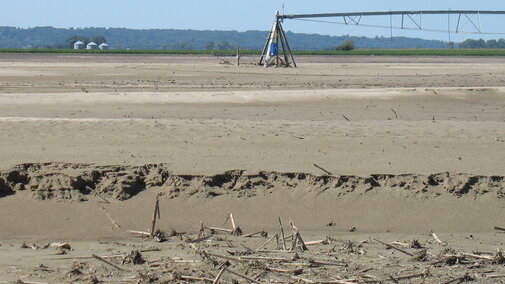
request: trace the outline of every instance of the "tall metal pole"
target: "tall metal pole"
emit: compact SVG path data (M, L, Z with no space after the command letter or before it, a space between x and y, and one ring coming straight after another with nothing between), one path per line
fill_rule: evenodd
M287 53L288 51L290 58L291 56L291 62L292 60L293 67L297 68L297 65L295 60L293 54L286 36L284 31L282 28L282 34L286 44L287 49Z
M478 27L480 33L481 31L481 22L480 13L477 13L478 17L478 23L479 29Z
M280 44L282 48L284 59L284 65L288 66L289 62L287 50L287 47L285 43L286 41L280 21L278 24L278 31Z
M270 41L269 38L270 38L270 34L269 37L267 39L266 43L262 52L262 55L260 60L259 65L262 65L264 58L265 60L266 53L268 50L268 45Z
M451 42L451 33L450 18L450 14L448 14L448 31L449 45Z
M278 17L276 19L276 24L273 41L274 45L275 61L276 67L279 67L279 60L280 62L279 53L279 25L280 21Z
M461 14L459 14L457 23L456 32L457 34L459 31L461 17Z
M393 40L393 27L392 14L390 14L390 29L391 43Z

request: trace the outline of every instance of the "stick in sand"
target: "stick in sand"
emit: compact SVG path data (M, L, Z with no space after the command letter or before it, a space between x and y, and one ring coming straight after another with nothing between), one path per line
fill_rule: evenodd
M127 270L122 268L112 263L97 255L93 254L92 255L93 257L113 267L121 271L129 271Z
M212 282L215 280L208 278L202 277L198 277L182 275L178 277L180 278L178 279L182 280L197 281L203 281Z
M260 284L264 284L261 282L244 275L229 269L227 268L223 268L228 272L244 279L250 282Z
M156 195L154 210L152 221L151 232L151 238L154 238L156 222L157 218L160 218L159 205L159 194Z
M204 220L201 220L200 225L199 234L199 238L201 238L205 237L205 227L203 221Z
M283 269L271 267L267 266L266 269L270 271L281 273L293 274L296 275L301 274L303 273L303 269L300 268L298 269L291 270L287 269Z
M300 234L298 228L295 226L293 221L291 219L290 222L290 226L292 227L294 234L293 232L292 249L290 250L294 250L297 247L301 247L299 248L303 251L308 250L303 239Z
M103 206L102 209L107 217L114 226L118 229L120 229L120 227L111 216L106 210Z
M99 194L95 194L95 196L96 196L103 200L105 203L110 204L111 204L111 202ZM92 191L91 187L89 190ZM88 190L88 187L87 188Z
M40 282L28 281L19 280L15 282L0 281L0 283L15 283L30 284L49 284L44 282Z
M242 235L242 233L241 229L237 226L236 225L234 218L232 213L230 213L229 218L231 222L232 226L233 229L231 233L238 236L241 235Z
M184 242L188 243L197 243L203 241L204 241L210 238L212 236L203 236L205 237L201 237L196 239L189 239Z
M283 250L287 250L286 242L285 237L285 236L282 224L281 218L280 217L278 218L280 227L281 235L282 244Z
M470 253L464 253L463 251L462 255L465 256L471 257L477 259L487 260L491 261L495 260L495 257L489 256L483 256Z
M315 241L311 241L305 242L305 245L307 246L318 245L323 244L327 244L330 242L327 240L319 240Z
M446 243L441 241L436 234L432 231L431 234L436 241L442 245L444 245L444 246L448 244Z
M398 115L396 111L392 108L391 107L391 111L395 114L395 118L398 119Z
M128 233L135 234L139 235L144 236L150 237L151 235L151 233L149 232L137 231L131 230L127 230Z
M240 66L240 61L241 57L240 52L240 48L241 47L237 46L237 56L236 54L237 62L237 66Z
M226 269L224 266L219 272L215 279L214 278L213 284L215 284L219 283L219 281L222 275Z
M498 278L505 278L505 274L494 274L490 275L486 275L486 278L491 278L489 279Z
M421 273L411 274L410 275L400 276L395 277L396 280L404 280L409 279L422 277L426 277L427 275L426 271Z
M298 247L303 251L309 250L308 249L305 244L305 243L302 238L298 231L296 232L293 239L292 244L291 250L294 251Z
M328 171L316 164L312 164L315 165L313 166L321 170L327 174L329 175L333 175L332 173Z
M395 246L384 242L376 239L373 239L376 241L384 245L389 248L396 250L405 254L412 257L413 255L413 254L406 251Z
M458 283L460 283L468 279L470 275L466 274L464 276L453 279L447 281L442 283L443 284Z
M247 238L252 237L256 235L261 235L266 237L267 236L267 232L263 231L259 231L259 232L252 233L240 236L243 238Z
M275 238L278 238L278 235L277 234L273 236L266 241L266 242L256 249L256 251L260 251L262 249L268 244Z
M233 215L231 212L229 216L232 226L233 232L235 232L237 228L234 220Z
M233 233L233 230L231 229L222 228L214 227L208 227L209 230L214 231L218 231L222 232Z

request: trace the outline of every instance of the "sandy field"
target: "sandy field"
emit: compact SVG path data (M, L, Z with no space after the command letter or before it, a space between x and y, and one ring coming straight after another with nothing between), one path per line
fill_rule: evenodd
M254 64L258 58L244 57L241 66L225 65L219 58L200 56L76 55L0 54L0 283L462 283L503 283L505 279L504 233L505 214L505 57L297 57L299 69L267 69Z

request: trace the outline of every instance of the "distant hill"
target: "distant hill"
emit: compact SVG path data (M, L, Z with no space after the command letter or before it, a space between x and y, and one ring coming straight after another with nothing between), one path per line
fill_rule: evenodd
M89 28L69 29L49 27L20 28L10 27L0 27L0 48L69 48L70 38L82 37L89 38L104 37L112 50L113 49L231 49L238 45L245 49L262 49L268 35L268 31L248 31L244 32L230 31L212 31L161 29L151 29L145 30L118 28ZM388 38L382 37L369 38L365 37L333 36L314 34L307 34L287 32L291 47L296 50L324 50L333 49L348 39L353 39L357 48L447 48L447 43L443 41L401 37Z

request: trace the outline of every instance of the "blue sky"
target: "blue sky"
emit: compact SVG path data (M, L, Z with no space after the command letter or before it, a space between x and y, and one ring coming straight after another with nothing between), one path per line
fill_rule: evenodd
M0 11L0 26L32 27L37 26L76 27L99 27L154 28L227 30L268 30L274 17L275 10L282 10L283 4L286 13L316 13L370 11L455 9L497 10L505 10L505 0L419 0L415 1L397 0L366 1L318 0L263 0L245 1L223 0L202 1L190 0L17 0L15 1L3 1ZM288 20L284 23L286 29L295 32L341 35L343 34L373 36L390 36L390 29L356 27L324 23L317 23ZM505 32L505 15L503 16L481 16L481 23L483 30L490 32ZM426 32L394 30L394 36L407 36L448 40L448 32ZM448 19L444 16L423 16L423 25L427 28L448 30ZM389 26L389 17L374 17L361 20L365 24ZM453 40L458 41L468 38L501 38L505 35L465 35L452 35ZM393 19L395 25L400 25L400 17ZM454 15L451 22L454 29L457 19ZM325 19L329 21L341 22L343 19ZM474 31L467 25L467 30Z

